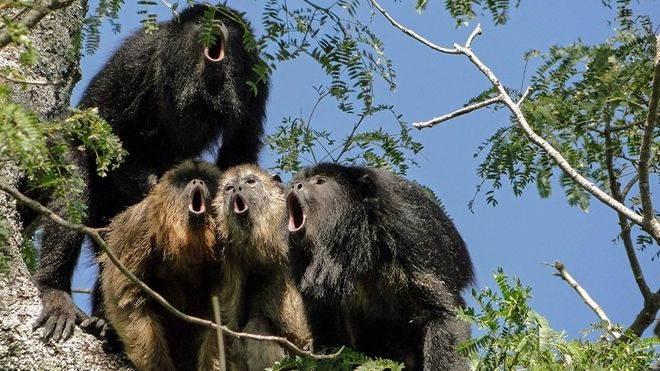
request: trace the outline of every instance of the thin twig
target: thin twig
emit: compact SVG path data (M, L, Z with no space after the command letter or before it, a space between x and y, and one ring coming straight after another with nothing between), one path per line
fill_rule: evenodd
M405 34L411 37L425 45L430 48L439 52L449 54L459 54L458 50L439 46L428 40L411 30L405 27L399 23L392 17L389 14L378 2L374 0L370 0L371 4L394 26L400 30Z
M462 108L450 113L432 119L427 121L413 123L412 125L416 128L420 129L432 127L436 125L454 118L471 112L502 101L501 95L496 96L487 100L475 103Z
M643 216L644 224L658 243L660 243L660 224L656 218L652 200L649 182L649 168L650 160L653 155L653 145L655 142L654 133L657 122L658 104L660 100L660 36L656 36L656 52L654 60L654 74L651 94L648 107L648 112L645 126L639 153L639 184L640 196L643 212Z
M525 91L519 100L518 99L517 105L520 106L526 100L529 95L533 90L533 86L529 86Z
M571 286L575 290L585 303L589 307L594 311L600 320L607 323L609 330L615 338L619 338L621 336L620 332L612 331L612 324L608 317L602 309L599 304L594 301L589 295L584 288L582 288L566 269L563 263L559 261L554 261L553 267L559 272L554 275L559 276Z
M220 366L220 371L226 371L226 365L224 345L223 337L222 332L219 327L216 331L217 335L218 349L218 355ZM212 299L213 313L214 311L215 321L218 326L222 325L220 309L219 300L217 296L213 296Z
M289 340L283 337L250 334L248 333L234 331L222 325L218 326L214 322L185 314L177 309L159 294L135 276L122 264L114 253L109 249L99 233L97 229L87 227L79 224L73 223L61 217L38 202L22 194L18 189L0 182L0 190L9 194L15 199L45 217L58 224L74 231L88 235L103 251L117 268L138 287L149 296L161 305L169 312L178 318L188 323L199 325L214 330L219 328L226 333L236 338L245 338L262 341L272 341L281 344L295 355L304 356L316 359L331 359L336 357L343 351L343 347L333 354L323 355L316 354L299 348Z
M43 17L56 10L64 8L72 4L76 0L66 0L64 1L54 0L43 4L43 7L33 9L21 19L20 24L27 29L33 28ZM1 49L8 45L12 40L11 36L7 30L0 32L0 49Z
M77 288L75 288L71 290L72 293L87 294L91 295L92 293L93 295L93 290L91 289Z
M60 80L58 81L34 80L22 79L14 78L10 76L4 74L0 74L0 78L4 79L11 82L19 84L37 85L41 86L56 85L61 85L65 82Z

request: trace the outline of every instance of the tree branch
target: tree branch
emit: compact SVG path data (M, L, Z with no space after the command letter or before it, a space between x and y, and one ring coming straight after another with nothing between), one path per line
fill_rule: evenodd
M656 241L660 241L660 226L655 218L649 221L603 191L575 170L561 154L544 139L535 133L522 113L520 105L514 102L498 78L473 52L471 48L454 44L454 49L441 48L401 25L395 20L374 0L370 0L373 6L377 8L392 25L411 37L436 51L448 54L463 54L483 73L500 94L502 101L509 109L529 140L544 151L556 162L560 169L575 182L606 205L623 214L628 219L641 226L651 234ZM472 41L481 31L479 25L469 37L466 46L471 46Z
M649 169L650 159L652 155L654 139L654 131L657 123L658 107L658 103L660 99L660 35L656 37L656 52L654 60L654 74L650 99L648 108L648 112L640 149L639 162L639 182L640 196L643 212L643 221L648 230L658 243L660 243L660 224L656 218L651 197L651 193L649 183Z
M64 84L64 81L53 81L37 80L33 80L13 78L13 77L3 74L0 73L0 78L4 79L11 82L19 84L37 85L41 86L56 85L60 85Z
M462 108L450 113L446 114L442 116L436 117L430 120L421 122L416 122L412 124L416 128L420 129L432 127L436 125L454 118L471 112L485 107L497 103L502 102L502 95L497 96L484 101L475 103Z
M571 286L575 290L585 303L589 307L594 311L600 320L608 324L608 330L615 338L619 338L621 334L612 330L612 324L608 317L602 309L599 304L594 301L589 295L570 274L566 269L563 263L559 261L554 261L553 267L559 272L554 274L559 276Z
M316 359L331 359L337 356L343 351L344 346L335 353L327 355L319 355L299 348L286 338L274 336L258 335L234 331L222 325L217 325L211 321L188 315L180 311L172 305L164 298L135 276L123 265L112 251L107 246L97 229L87 227L79 224L73 223L61 217L38 202L24 195L16 188L0 182L0 189L10 195L15 199L43 216L60 225L75 231L88 235L103 251L117 268L137 286L150 297L156 301L172 314L185 322L202 326L214 330L220 329L227 334L236 338L247 338L260 341L272 341L277 342L296 355L309 357Z
M370 0L371 4L395 27L402 31L405 34L420 42L430 48L439 52L449 54L459 54L458 50L454 49L447 48L439 46L419 35L413 31L405 27L399 23L392 17L389 14L376 0ZM469 40L475 38L472 35Z
M621 232L620 234L633 275L645 302L652 293L647 284L636 254L631 234L631 227L624 215L617 212ZM614 156L611 138L611 133L609 123L604 131L605 147L605 157L607 170L611 193L616 200L623 203L625 200L620 188L614 168Z
M58 0L54 0L44 3L42 7L32 9L20 22L21 25L29 29L33 28L43 17L56 10L64 8L72 4L76 0L66 0L62 1ZM0 32L0 49L1 49L8 45L12 40L11 36L7 30Z

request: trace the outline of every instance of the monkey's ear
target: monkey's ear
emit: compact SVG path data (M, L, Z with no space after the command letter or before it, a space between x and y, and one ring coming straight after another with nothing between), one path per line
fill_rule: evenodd
M278 183L282 183L282 180L278 173L274 174L271 174L271 179L276 182Z
M359 177L357 182L358 190L359 194L365 199L374 198L376 195L376 189L375 182L369 174L364 174Z

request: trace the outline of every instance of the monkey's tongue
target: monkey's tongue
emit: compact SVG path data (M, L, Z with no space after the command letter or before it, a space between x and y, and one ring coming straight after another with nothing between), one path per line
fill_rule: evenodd
M195 188L192 193L191 201L189 205L189 211L194 214L199 215L197 214L202 214L206 211L204 198L202 192L200 188Z
M225 25L223 23L220 28L220 35L217 35L216 44L212 46L208 47L204 49L204 55L209 61L214 62L219 62L225 58L225 48L226 40L228 40L228 31Z
M289 217L288 224L288 230L291 232L296 232L302 229L305 223L306 217L303 210L299 199L294 193L290 193L287 198L287 205Z

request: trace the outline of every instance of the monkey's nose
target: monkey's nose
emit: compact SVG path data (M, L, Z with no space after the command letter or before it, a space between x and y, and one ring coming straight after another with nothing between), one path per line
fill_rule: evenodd
M193 185L198 185L202 186L204 185L204 181L197 179L193 179L192 182Z

